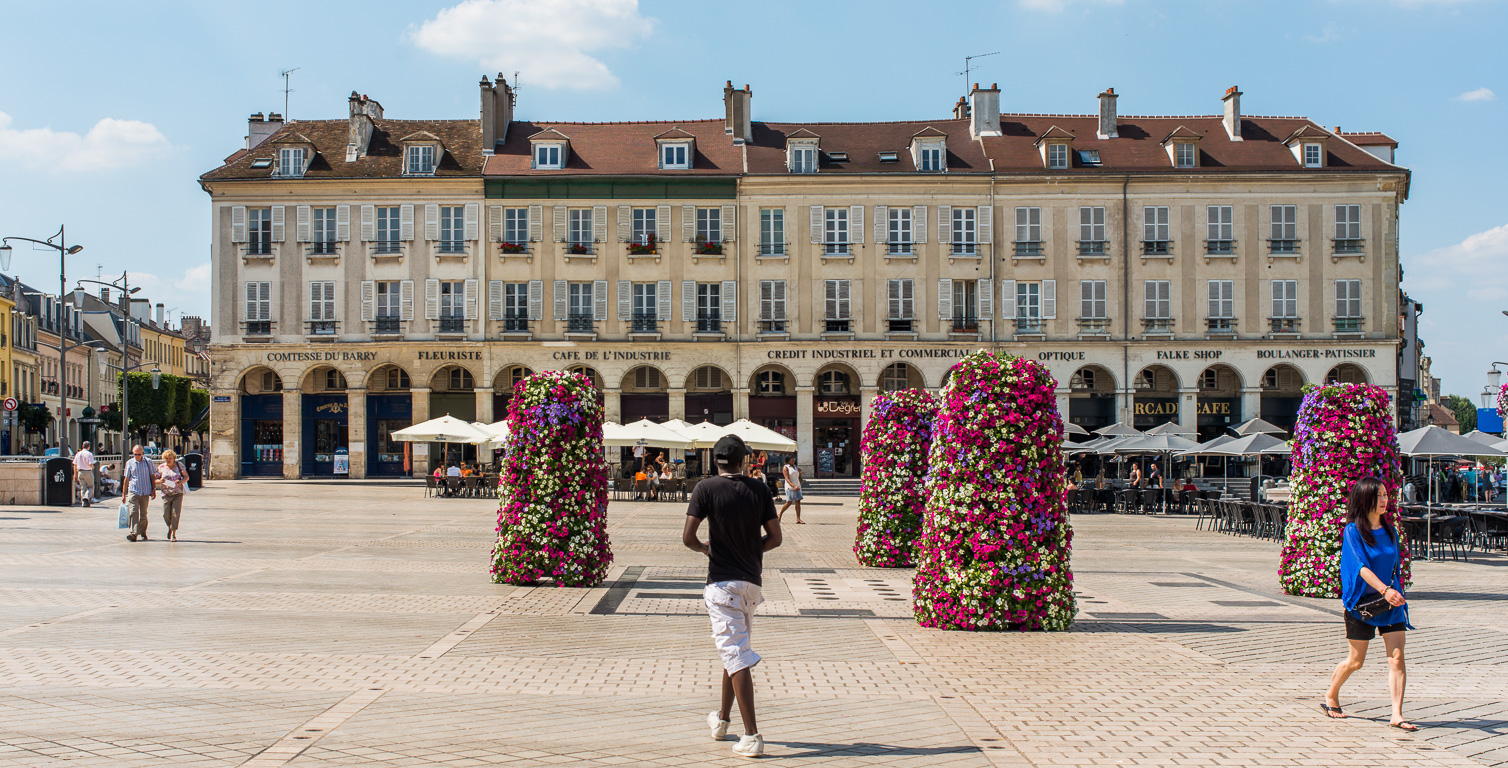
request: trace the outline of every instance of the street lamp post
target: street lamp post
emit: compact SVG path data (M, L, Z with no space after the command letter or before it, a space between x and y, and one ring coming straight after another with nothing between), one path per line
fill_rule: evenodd
M90 283L120 290L126 302L126 307L123 313L122 334L122 344L123 362L122 367L110 366L120 369L123 373L143 367L144 363L131 367L129 357L131 341L127 328L134 322L140 328L140 323L131 316L130 308L131 296L141 289L129 287L129 272L124 272L117 281L105 282L97 280L80 279L76 281L76 286L81 288L83 283ZM129 435L125 415L128 404L128 390L123 380L121 384L123 417L121 435L124 442ZM128 451L128 446L122 445L122 456Z
M62 446L68 441L67 418L67 393L66 378L67 368L66 353L70 348L66 343L66 335L63 325L63 303L66 286L66 256L76 254L84 248L80 245L66 246L65 225L60 225L59 232L45 240L11 236L0 238L0 270L8 270L13 250L9 243L12 239L50 247L58 251L60 261L57 321L59 337L59 373L60 421L59 454L62 455Z

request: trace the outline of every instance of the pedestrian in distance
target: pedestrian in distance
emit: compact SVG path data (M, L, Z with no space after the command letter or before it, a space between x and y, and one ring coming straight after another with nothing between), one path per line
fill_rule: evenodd
M782 519L786 510L795 504L796 524L805 524L801 517L801 501L803 497L801 479L801 472L797 463L796 455L790 455L787 459L782 471L784 476L786 491L786 501L779 511L778 517Z
M1406 630L1413 629L1408 620L1407 602L1402 592L1400 557L1397 532L1385 517L1389 502L1387 490L1379 478L1363 478L1352 487L1347 504L1347 523L1344 527L1340 567L1349 655L1334 670L1322 707L1329 718L1346 718L1339 699L1341 687L1352 674L1362 668L1370 640L1377 634L1381 635L1389 665L1388 683L1392 707L1390 726L1405 731L1416 731L1417 727L1403 718L1403 702L1406 680L1404 652Z
M1131 467L1129 479L1129 487L1133 489L1139 489L1142 483L1142 476L1140 464L1133 461Z
M126 537L128 541L147 541L148 511L150 501L156 498L156 484L157 474L150 461L145 459L143 447L138 444L132 447L132 457L127 462L124 469L125 479L125 502L129 510L129 531Z
M182 505L187 477L186 472L175 451L169 449L162 454L158 474L163 501L163 518L168 530L167 537L169 541L176 541L176 532L180 523Z
M751 647L752 617L762 600L762 554L781 545L782 538L779 521L768 486L743 474L750 450L741 438L729 434L719 439L712 452L719 474L698 484L692 495L683 532L683 545L709 557L704 599L712 627L712 636L723 662L720 709L708 714L707 723L713 740L724 741L730 724L731 708L736 698L745 733L732 750L737 756L762 757L765 743L756 723L752 669L762 659ZM702 542L697 532L703 519L709 522L709 542Z
M84 441L80 449L73 457L74 475L81 502L84 507L91 506L95 493L95 457L90 449L92 444L88 441Z
M1150 489L1161 489L1163 486L1163 482L1158 465L1155 463L1149 464L1147 479L1147 487Z

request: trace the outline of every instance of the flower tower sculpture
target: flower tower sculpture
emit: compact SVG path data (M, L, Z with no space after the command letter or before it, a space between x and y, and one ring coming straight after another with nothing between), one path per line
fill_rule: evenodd
M1389 493L1390 507L1388 515L1400 539L1402 582L1410 583L1410 546L1398 523L1397 506L1401 477L1398 442L1387 393L1378 387L1364 384L1307 385L1294 431L1292 495L1278 580L1289 595L1338 598L1342 586L1339 571L1342 534L1345 526L1347 497L1353 484L1364 476L1380 477Z
M873 400L870 417L863 431L861 446L863 470L858 526L854 548L855 555L861 564L873 567L910 567L913 563L913 545L919 534L927 497L925 479L928 473L928 455L938 406L935 398L920 388L883 393Z
M544 371L529 376L516 384L508 415L508 448L499 480L500 511L491 574L496 583L525 584L550 581L559 586L596 586L602 582L612 558L605 522L607 506L607 473L602 440L602 410L591 380L578 372Z
M1041 364L1026 358L980 351L957 363L943 394L930 454L930 494L915 555L917 564L913 591L916 618L921 626L966 630L1063 630L1069 628L1076 612L1070 563L1072 533L1065 506L1065 465L1061 451L1064 429L1056 404L1056 381Z
M1508 384L1505 384L1500 387L1496 397L1496 405L1497 413L1501 416L1508 417Z

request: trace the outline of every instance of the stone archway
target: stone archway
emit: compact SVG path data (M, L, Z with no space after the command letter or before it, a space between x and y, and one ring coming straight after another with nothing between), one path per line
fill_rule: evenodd
M370 477L405 476L412 468L411 446L406 442L394 440L391 434L413 424L414 406L412 392L412 377L407 370L395 364L386 364L374 368L366 378L365 416L366 474Z
M1232 366L1222 363L1210 366L1200 373L1196 384L1198 394L1196 399L1197 437L1202 442L1218 437L1229 429L1242 423L1246 418L1242 406L1243 381L1238 371Z
M1145 431L1163 424L1179 421L1181 404L1179 392L1180 382L1175 371L1164 365L1150 365L1138 372L1132 381L1133 397L1133 425L1136 429Z
M685 421L692 423L708 421L718 424L732 424L734 408L731 377L720 367L713 365L702 365L693 370L685 382Z
M1332 368L1326 375L1325 383L1361 384L1370 384L1370 378L1364 368L1353 363L1342 363Z
M1116 383L1114 375L1108 368L1098 365L1087 365L1078 369L1068 380L1069 400L1067 417L1069 422L1081 427L1090 432L1110 426L1116 419L1115 403Z
M1297 367L1287 364L1277 364L1264 371L1261 384L1259 417L1290 432L1296 423L1298 410L1303 398L1302 389L1305 383L1304 374Z
M831 363L818 371L815 378L816 390L814 401L813 439L817 477L858 477L861 468L859 446L862 428L860 390L861 378L853 368L840 363Z
M879 391L884 392L897 391L907 389L926 389L925 375L917 367L905 362L896 362L887 366L881 371L877 384Z

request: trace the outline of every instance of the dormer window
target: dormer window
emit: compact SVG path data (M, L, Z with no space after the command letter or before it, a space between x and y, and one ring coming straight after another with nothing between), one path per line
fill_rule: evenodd
M305 159L306 153L305 148L299 147L286 147L279 149L277 175L286 178L299 178L303 176L306 165Z
M1047 145L1047 167L1050 169L1067 169L1069 166L1069 158L1068 145L1061 143L1052 143Z
M1305 168L1323 168L1326 164L1326 141L1330 136L1329 132L1312 124L1305 124L1288 136L1284 141L1300 165Z
M408 146L405 151L405 175L434 175L436 167L436 148L432 145Z
M1323 145L1317 142L1307 142L1302 144L1303 160L1304 167L1313 168L1322 167L1323 163Z
M910 150L915 169L919 172L930 173L941 173L947 170L946 134L933 126L928 126L911 137Z
M790 173L817 173L817 145L793 145L788 150L788 165Z
M944 168L944 152L941 146L929 146L922 148L920 153L921 161L919 170L926 172L941 172Z
M666 142L661 145L661 169L690 169L691 148L689 142Z
M1190 142L1180 142L1174 144L1174 155L1175 167L1182 168L1190 168L1197 167L1198 163L1198 149L1197 144Z
M558 170L564 168L564 145L560 143L536 143L534 150L534 165L535 169L552 170Z

